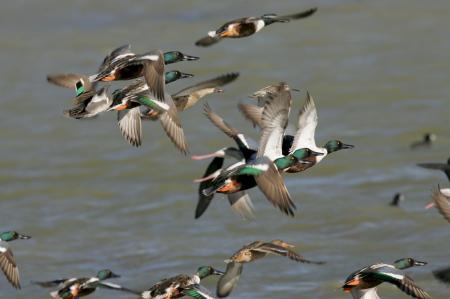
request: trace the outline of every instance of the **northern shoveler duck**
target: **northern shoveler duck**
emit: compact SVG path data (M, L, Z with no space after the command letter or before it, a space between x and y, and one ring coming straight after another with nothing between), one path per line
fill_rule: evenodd
M219 279L217 286L217 293L218 297L227 297L236 285L242 272L244 264L263 258L270 254L286 257L294 261L298 262L316 264L324 264L324 262L311 261L306 259L302 256L294 251L295 246L280 240L274 240L269 242L257 241L247 244L232 255L229 259L225 260L227 267L225 274Z
M312 163L299 163L285 170L287 172L294 173L303 171L317 164L330 153L340 150L353 148L353 145L345 144L338 140L330 140L322 147L318 147L315 142L315 131L318 123L317 110L313 99L309 93L307 93L307 98L299 114L296 135L288 139L292 141L289 151L285 155L289 154L295 156L298 149L304 148L308 148L315 152L321 153L322 155L311 156L309 160ZM252 120L253 123L263 127L262 116L263 108L253 105L247 105L241 104L239 107L246 117ZM286 101L281 103L284 105L284 111L289 111L291 102ZM266 101L273 101L276 97L271 96L266 99ZM288 86L284 83L280 83L279 87ZM283 134L285 133L280 131L279 134Z
M131 53L120 55L111 61L111 63L102 71L96 74L89 76L89 80L92 82L100 81L107 82L117 80L129 80L144 76L149 89L149 90L157 100L164 101L165 67L163 52L158 50L139 55L136 55Z
M449 203L450 195L450 189L446 188L445 189L441 189L438 187L437 189L433 191L432 196L432 202L426 206L427 209L432 208L430 207L436 206L440 214L449 222L450 222L450 201Z
M313 8L299 13L281 16L274 14L266 14L260 17L247 17L236 19L226 23L216 30L208 32L208 35L198 40L195 45L203 47L207 47L219 42L223 38L241 38L250 36L267 26L274 23L285 23L293 20L305 18L310 16L316 12L318 8Z
M192 86L190 86L172 95L172 97L177 107L178 111L183 111L190 108L196 104L199 100L207 95L214 93L218 93L224 91L220 87L230 83L238 78L239 73L235 72L222 75L209 80L203 81Z
M261 190L271 202L285 213L292 216L294 205L284 184L283 179L279 172L293 164L298 162L296 157L290 156L284 157L282 155L274 159L263 153L259 157L255 151L249 148L245 136L229 125L219 116L213 112L208 105L205 105L205 113L209 119L226 134L235 140L244 158L243 160L224 169L213 173L201 180L203 182L207 180L209 183L202 184L199 193L204 193L200 198L197 210L201 207L201 211L205 210L215 193L233 194L239 192L258 186ZM298 158L303 159L314 153L308 149L305 149L304 156ZM262 137L261 144L265 146L265 142ZM240 193L239 196L246 196L246 193ZM282 142L281 136L280 142Z
M71 278L70 279L66 278L49 281L33 281L32 283L45 288L58 287L58 290L50 293L53 298L58 299L74 299L86 296L94 292L98 288L103 288L121 291L139 295L139 292L128 289L116 284L105 282L105 280L113 278L119 278L120 276L107 269L99 271L95 277Z
M24 235L18 233L14 231L7 231L0 233L0 268L5 275L7 279L11 284L14 288L19 289L21 288L20 283L19 270L14 257L13 253L9 247L7 243L18 239L22 239L26 240L32 237Z
M75 106L71 108L64 111L65 116L77 119L88 118L96 116L100 113L105 111L109 108L112 103L112 101L107 93L108 87L104 87L97 91L89 84L87 85L83 78L76 83L76 96L73 101Z
M187 153L187 144L184 136L184 132L179 119L177 109L170 95L166 93L164 101L156 100L149 91L148 86L144 80L137 80L136 82L120 90L116 90L113 94L113 102L109 110L117 110L119 127L123 135L130 144L137 146L141 145L142 136L141 121L142 115L139 106L143 105L151 109L151 113L155 114L157 119L159 119L162 126L168 136L178 149L184 153Z
M428 147L432 145L436 140L437 138L436 134L432 133L426 133L425 135L424 133L423 139L419 141L416 141L410 144L410 148L412 149L416 149L422 147Z
M422 266L426 264L425 262L420 262L413 259L400 259L393 265L382 263L374 264L363 268L349 275L342 287L344 292L352 294L353 298L358 299L379 299L376 287L382 283L387 282L393 284L407 294L414 298L421 299L431 299L431 296L418 286L415 283L410 277L405 274L402 270L413 266Z
M432 272L435 278L442 282L447 283L445 284L450 284L450 266L436 270Z
M447 177L447 178L450 182L450 157L447 161L447 163L418 163L417 165L420 167L428 169L440 170L440 171L444 172Z
M180 298L186 296L198 299L209 299L213 298L210 292L205 288L200 285L201 280L212 275L224 275L222 271L217 270L210 266L203 266L198 268L197 272L192 275L181 274L170 278L164 279L154 285L146 291L142 292L141 297L145 299L165 299Z
M405 196L401 193L396 193L393 198L390 204L392 206L399 206L401 201L404 201L405 200Z
M74 73L60 73L58 74L49 74L47 77L47 81L58 86L69 88L75 88L78 81L83 80L85 85L88 90L93 89L95 90L98 81L94 82L90 81L88 76L80 74ZM131 59L137 55L131 52L129 44L121 46L115 49L105 57L103 61L98 70L98 74L104 72L109 68L112 63L117 63L122 60L125 61L128 59ZM167 65L173 63L183 61L188 61L197 60L200 58L193 56L184 54L179 51L170 51L163 54L164 59L164 63ZM143 70L141 70L141 77L143 74ZM169 78L166 73L166 80ZM140 76L134 77L136 78ZM166 85L168 82L166 81Z

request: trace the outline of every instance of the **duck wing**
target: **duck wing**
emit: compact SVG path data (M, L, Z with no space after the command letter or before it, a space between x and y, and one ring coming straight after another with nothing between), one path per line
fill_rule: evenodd
M228 199L231 205L232 210L239 215L245 219L253 219L254 217L254 210L251 198L250 197L246 191L239 191L234 193L228 194Z
M428 169L440 170L444 172L449 180L450 180L450 166L449 164L439 163L418 163L417 166Z
M83 80L85 91L87 91L95 89L96 84L93 84L89 81L88 76L76 73L59 73L55 74L51 74L47 75L47 80L48 82L61 87L76 89L76 83L81 80Z
M140 295L141 293L142 292L135 291L121 286L113 283L101 281L99 282L98 282L96 286L102 288L110 289L114 290L121 291L137 295Z
M188 148L181 123L178 116L178 112L176 107L170 95L166 94L165 102L169 107L168 111L161 114L160 121L163 128L167 135L175 145L182 153L187 154Z
M291 103L291 95L289 91L283 91L273 97L265 103L261 120L262 127L262 131L260 140L260 144L257 155L259 157L267 157L272 161L273 161L282 156L282 142L285 130L287 126L288 122Z
M209 80L203 81L192 86L190 86L172 95L172 97L177 107L181 111L191 107L196 104L198 100L207 95L213 93L216 87L225 85L237 79L239 73L235 72L222 75ZM184 102L187 97L188 101Z
M324 262L320 262L312 261L305 259L304 257L297 253L287 247L272 243L264 243L257 247L252 250L268 254L273 254L287 257L292 260L299 262L305 263L320 264L324 264Z
M450 267L446 267L433 271L433 276L442 282L449 284L450 284Z
M434 191L432 195L432 199L441 215L449 222L450 222L450 203L448 197L447 197L438 189Z
M236 285L238 281L243 270L243 264L241 263L233 262L229 262L226 269L225 274L221 276L218 282L216 292L217 296L221 298L226 297L228 296Z
M121 59L124 57L133 55L135 54L131 52L131 47L128 43L115 49L108 54L104 59L100 66L99 65L98 73L100 73L106 70L111 64L112 63Z
M196 208L195 215L195 219L197 219L206 211L214 196L214 192L213 194L205 195L202 190L209 188L211 184L212 179L210 180L201 182L198 189L199 199ZM206 177L214 173L222 168L224 160L224 158L220 157L215 157L210 163L207 168L203 176Z
M268 166L268 169L260 175L255 177L255 180L259 188L269 201L283 212L290 216L294 216L294 211L293 211L296 207L284 183L283 177L281 175L274 163L266 157L264 157Z
M55 280L49 281L31 281L32 284L37 285L38 285L44 288L48 288L62 286L67 282L70 280L65 278L64 278L62 279Z
M254 127L258 126L258 127L262 128L262 121L263 107L260 107L256 105L249 104L239 103L238 108L247 120L251 121Z
M208 47L219 42L222 39L218 36L216 36L212 37L208 35L196 41L195 44L197 46L204 47Z
M318 9L319 8L315 7L298 13L281 16L277 17L277 19L283 19L294 20L299 19L306 18L314 14Z
M118 125L122 135L130 144L136 147L140 146L142 143L142 129L140 107L135 107L135 108L118 111L117 117L118 121Z
M229 137L233 139L237 144L240 150L244 153L250 148L245 136L236 129L230 125L222 118L217 114L213 112L210 106L206 103L204 106L204 113L207 118L218 128Z
M199 284L192 284L194 285L190 285L184 289L183 289L182 293L187 296L197 299L215 299L215 298L209 290Z
M317 148L315 141L315 132L318 122L317 110L313 99L308 91L306 100L299 114L296 134L295 134L293 143L291 147L290 152L292 152L300 148L309 148L313 150Z
M21 288L20 283L19 271L13 254L9 247L7 246L6 242L0 242L0 268L3 272L8 280L14 288L19 289Z
M165 73L164 75L165 68L164 57L162 51L158 50L143 55L139 58L144 61L144 77L151 93L155 96L155 98L163 102L165 101Z

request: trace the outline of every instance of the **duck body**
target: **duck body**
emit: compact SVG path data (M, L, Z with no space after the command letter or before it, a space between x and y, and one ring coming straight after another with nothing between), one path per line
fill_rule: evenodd
M141 297L144 299L165 299L180 298L186 296L201 299L212 299L210 292L200 285L201 280L212 275L224 275L222 271L217 270L210 266L203 266L198 268L197 272L192 275L180 274L160 281L155 284L149 289L141 293Z
M265 27L274 23L285 23L291 21L289 20L304 18L314 14L317 9L313 8L296 14L282 16L278 16L275 14L266 14L260 17L248 17L240 18L227 22L215 30L208 32L208 36L199 39L195 44L198 46L205 47L210 46L225 38L242 38L250 36L258 32Z

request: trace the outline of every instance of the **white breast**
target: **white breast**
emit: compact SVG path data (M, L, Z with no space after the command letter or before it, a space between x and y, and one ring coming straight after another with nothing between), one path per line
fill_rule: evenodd
M356 299L380 299L380 298L377 293L377 289L374 287L375 288L365 289L361 289L353 288L351 292L353 298Z
M262 20L258 20L256 23L256 31L254 32L257 32L261 30L265 25L264 21Z

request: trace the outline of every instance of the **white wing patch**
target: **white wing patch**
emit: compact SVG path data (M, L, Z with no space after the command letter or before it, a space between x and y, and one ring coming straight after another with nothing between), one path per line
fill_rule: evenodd
M308 92L307 98L300 112L298 121L297 130L294 140L293 144L290 150L291 153L297 149L304 148L309 148L314 151L318 151L319 149L315 142L315 132L318 122L318 117L316 107L313 99Z

